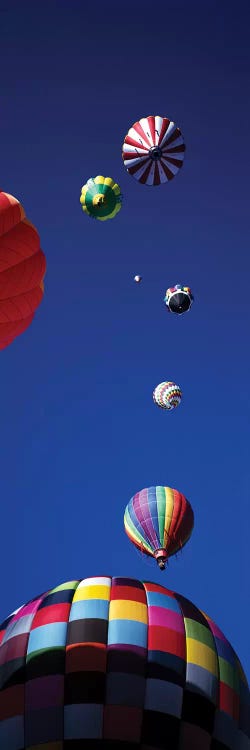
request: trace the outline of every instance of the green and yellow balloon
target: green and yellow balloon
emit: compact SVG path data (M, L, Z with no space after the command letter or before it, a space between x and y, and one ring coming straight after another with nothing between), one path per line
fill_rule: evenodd
M121 207L121 194L119 185L110 177L99 176L94 178L90 178L82 188L80 199L83 211L93 218L103 221L114 218L120 209Z

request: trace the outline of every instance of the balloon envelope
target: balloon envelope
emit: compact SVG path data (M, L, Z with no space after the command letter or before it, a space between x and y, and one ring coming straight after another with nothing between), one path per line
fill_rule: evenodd
M148 116L134 123L128 132L125 138L122 149L122 156L125 166L130 174L141 183L149 185L158 185L166 182L172 179L177 173L182 166L184 157L185 147L182 135L180 129L176 127L175 123L166 117L156 116Z
M144 489L134 495L129 502L125 510L124 521L125 530L129 538L137 548L147 555L153 556L164 570L166 559L175 554L186 544L192 533L194 522L193 510L189 502L182 493L174 489L162 486L157 486Z
M163 409L171 410L177 407L181 401L182 393L180 387L171 381L165 381L156 386L153 392L153 400L156 405Z
M80 199L83 211L93 218L103 221L114 218L121 208L121 195L119 185L111 178L98 175L94 178L90 178L82 188Z
M180 315L185 312L189 311L194 299L191 289L186 286L176 285L173 287L171 287L166 290L166 294L164 300L169 311Z
M28 328L32 321L36 310L42 300L44 292L43 280L46 272L46 263L45 256L40 247L40 239L36 228L26 219L24 209L17 199L6 193L0 191L0 349L3 349Z
M232 647L212 620L184 597L159 585L124 577L98 577L69 581L37 597L8 617L0 627L0 750L69 750L110 749L120 747L126 750L141 748L179 750L209 749L224 750L249 750L249 691L242 667Z

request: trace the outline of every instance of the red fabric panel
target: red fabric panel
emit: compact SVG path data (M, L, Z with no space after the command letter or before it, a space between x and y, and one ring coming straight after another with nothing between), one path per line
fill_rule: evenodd
M76 645L66 647L66 657L65 672L67 673L87 671L101 672L106 673L107 654L106 645L102 644L91 645L87 644L78 644Z
M0 691L0 721L10 718L14 716L23 714L25 706L25 684L19 684Z
M10 639L5 643L1 645L0 658L0 665L4 664L17 658L20 658L26 656L29 634L25 632L25 634L18 635Z
M25 221L23 221L13 228L6 234L0 238L0 271L3 271L38 252L40 248L40 239L37 230L31 225Z
M141 709L125 706L114 705L110 706L105 706L104 710L103 739L120 740L124 742L140 742L141 731L143 712Z
M180 727L180 747L189 748L192 750L210 750L211 746L211 736L205 730L198 726L182 721Z
M156 651L160 651L173 654L185 660L186 658L186 646L185 635L177 631L174 631L166 627L156 626L151 625L148 630L148 650Z
M46 262L45 255L41 249L39 252L24 260L17 265L10 268L0 274L0 300L21 294L37 286L43 278L46 268Z
M3 341L2 343L0 340L0 350L2 350L6 348L8 346L14 341L15 337L16 336L12 337Z
M147 593L148 592L152 592L161 593L165 595L167 594L169 596L173 598L175 598L174 592L173 592L165 587L160 585L161 584L156 584L151 582L147 582L147 581L143 583L145 583Z
M147 119L150 132L153 142L154 146L156 141L155 134L155 117L153 116L148 116L148 118Z
M190 535L193 525L193 512L190 505L187 501L184 495L176 490L174 490L174 506L172 519L169 530L169 535L172 540L168 548L169 555L173 554L179 547L180 542L184 545Z
M144 604L146 603L145 596L145 591L141 589L129 586L117 585L112 585L111 590L110 601L118 599L119 600L130 600L143 603Z
M219 704L220 710L228 714L238 722L239 716L239 696L230 686L225 684L224 682L220 682L219 697Z
M0 342L6 345L5 341L13 340L17 336L24 332L29 326L33 320L34 314L31 314L24 320L14 322L0 323Z
M31 631L40 626L56 622L66 622L68 621L71 604L67 603L59 603L44 607L43 607L37 611L34 617L32 622Z
M162 124L160 133L159 138L159 145L160 145L166 132L168 127L170 123L170 121L168 118L164 118Z
M12 227L16 225L24 218L25 214L24 210L20 203L13 196L9 196L3 192L0 191L0 237L5 233L9 231Z
M37 308L40 304L43 298L43 292L40 285L33 289L10 299L0 300L0 323L10 322L14 322L25 319L33 313L34 313Z

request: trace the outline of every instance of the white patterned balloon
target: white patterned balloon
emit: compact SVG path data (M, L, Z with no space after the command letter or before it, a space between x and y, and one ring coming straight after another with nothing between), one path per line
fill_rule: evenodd
M177 407L180 402L182 397L182 393L180 387L171 381L164 381L155 388L153 392L153 398L154 402L162 409L171 410Z

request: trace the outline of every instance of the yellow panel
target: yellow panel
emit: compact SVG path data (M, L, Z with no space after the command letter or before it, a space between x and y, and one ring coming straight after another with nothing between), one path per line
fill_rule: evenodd
M95 599L109 600L110 596L110 587L102 585L91 585L89 586L79 587L76 591L74 595L73 602L78 601L86 600Z
M204 644L192 638L187 638L186 642L187 654L187 662L197 665L206 669L210 672L216 676L218 675L218 665L217 658L215 652L211 648Z
M165 487L166 507L165 513L164 534L164 546L168 547L168 535L170 526L172 521L174 502L174 496L173 491L171 488Z
M147 624L148 620L147 613L147 606L143 604L130 600L111 600L110 604L109 615L109 620L120 619L124 619L133 620Z
M151 556L153 556L153 554L152 550L149 545L145 540L141 541L139 537L135 534L132 528L130 527L125 518L124 519L124 525L130 539L135 541L139 545L141 545L141 549L142 551L146 549Z
M97 176L94 179L97 184L104 184L105 180L105 177L100 175L99 175Z
M114 185L114 182L112 178L110 177L106 177L104 183L106 185L111 187L111 189Z

